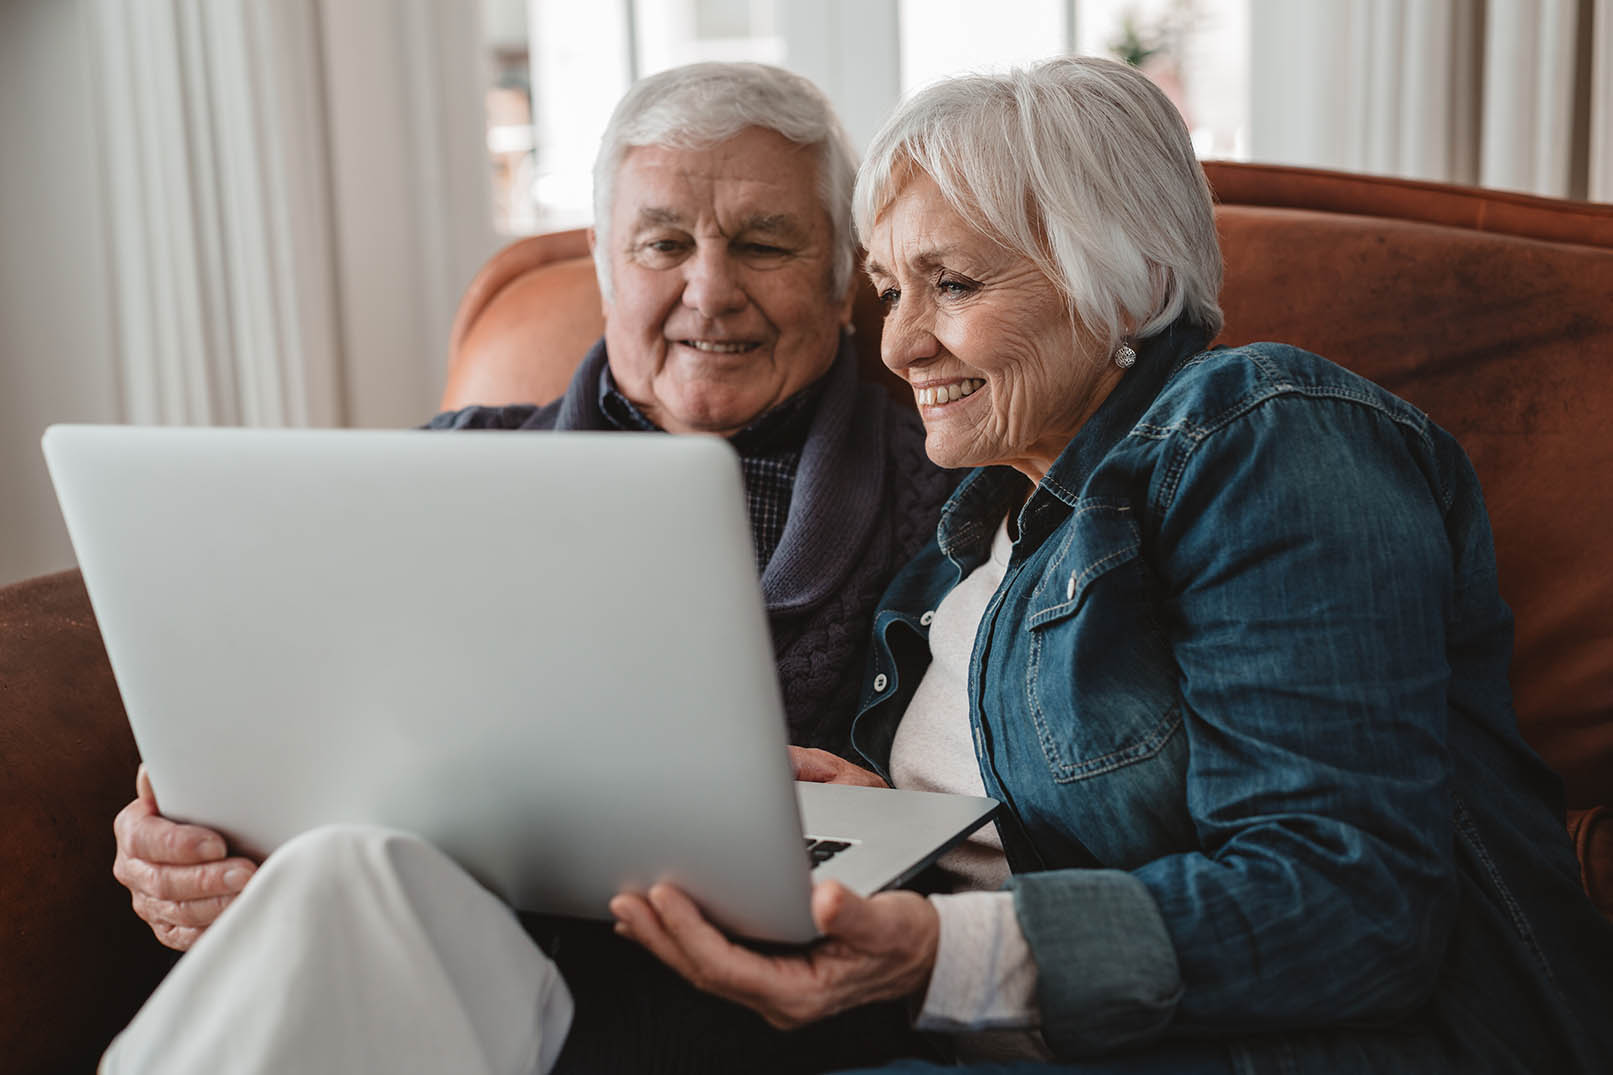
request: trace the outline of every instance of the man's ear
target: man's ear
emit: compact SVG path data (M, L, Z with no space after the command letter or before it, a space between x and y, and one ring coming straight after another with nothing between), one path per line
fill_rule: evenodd
M858 293L867 283L860 271L854 271L845 291L841 304L839 321L844 326L850 327L853 323L853 314Z
M590 257L595 260L597 281L597 259L596 255L597 243L597 232L593 226L589 226L586 230L586 236ZM610 305L605 299L602 287L600 293L601 309L602 315L608 319L610 311Z

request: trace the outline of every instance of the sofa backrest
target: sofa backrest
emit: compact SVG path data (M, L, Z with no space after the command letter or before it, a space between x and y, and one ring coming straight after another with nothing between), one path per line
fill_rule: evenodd
M1498 193L1454 186L1272 166L1208 163L1227 270L1222 302L1227 322L1220 343L1278 340L1306 347L1364 374L1410 400L1458 438L1475 462L1491 512L1504 594L1518 620L1513 682L1520 723L1531 742L1564 778L1571 808L1613 801L1613 614L1613 569L1603 536L1613 528L1613 207ZM581 356L603 327L599 299L583 231L520 240L496 255L469 289L456 324L444 409L475 403L546 402L560 395ZM857 325L869 378L889 377L877 363L879 311L867 287L858 300Z
M1224 344L1272 338L1314 350L1397 392L1458 438L1478 471L1494 531L1502 593L1516 614L1516 639L1512 675L1516 709L1526 737L1564 779L1570 808L1613 802L1613 564L1604 535L1613 529L1613 207L1417 182L1267 166L1212 164L1205 168L1219 197L1218 220L1226 263Z

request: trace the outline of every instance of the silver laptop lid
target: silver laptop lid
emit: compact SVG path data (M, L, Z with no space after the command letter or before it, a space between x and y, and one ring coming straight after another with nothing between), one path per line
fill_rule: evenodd
M44 449L137 742L166 815L215 826L243 848L263 854L307 827L339 820L381 823L422 832L517 907L601 917L613 892L664 877L683 885L717 922L740 934L784 941L810 938L809 888L768 628L755 574L736 458L717 438L660 436L52 427Z

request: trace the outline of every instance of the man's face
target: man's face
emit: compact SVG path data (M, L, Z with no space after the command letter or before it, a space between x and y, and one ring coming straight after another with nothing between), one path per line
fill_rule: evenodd
M832 232L830 219L818 193L818 153L767 129L752 128L705 150L645 146L629 149L616 174L608 240L614 298L605 303L605 334L611 370L620 390L664 430L731 434L820 377L834 360L841 325L849 321L850 295L831 295Z

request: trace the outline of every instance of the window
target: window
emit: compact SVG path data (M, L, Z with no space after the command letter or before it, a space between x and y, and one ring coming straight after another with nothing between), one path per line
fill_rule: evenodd
M781 0L483 0L492 74L487 90L487 138L498 230L507 236L579 226L591 221L591 167L600 133L615 102L635 77L699 60L745 60L779 64L814 78L835 103L854 138L866 138L901 97L938 78L965 71L997 69L1070 52L1126 58L1151 75L1182 109L1200 156L1244 158L1248 141L1248 0L996 0L990 5L954 0L864 0L842 20L839 0L792 6ZM881 34L881 12L896 30ZM869 80L869 72L894 76Z

